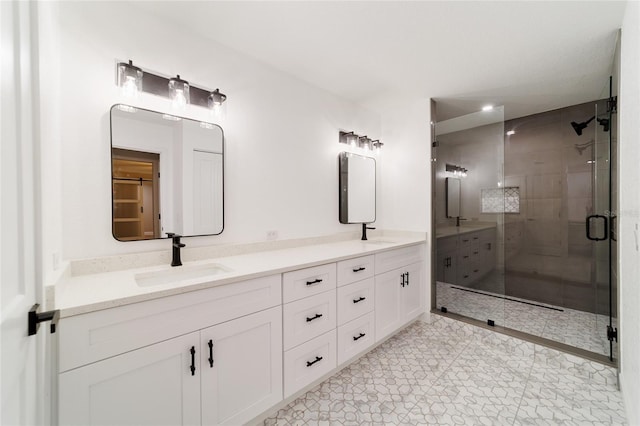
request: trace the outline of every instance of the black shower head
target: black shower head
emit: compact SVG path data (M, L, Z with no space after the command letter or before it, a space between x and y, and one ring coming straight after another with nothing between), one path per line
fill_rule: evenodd
M572 122L571 123L572 126L577 135L580 136L582 135L582 132L595 117L595 115L585 122L580 123Z

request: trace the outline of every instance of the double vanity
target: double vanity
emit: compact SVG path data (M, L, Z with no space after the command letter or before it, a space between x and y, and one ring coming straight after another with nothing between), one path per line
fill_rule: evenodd
M365 241L348 240L187 262L181 267L160 266L67 276L56 287L55 304L60 309L59 336L59 424L241 424L257 422L359 357L421 315L426 309L425 234L400 234Z

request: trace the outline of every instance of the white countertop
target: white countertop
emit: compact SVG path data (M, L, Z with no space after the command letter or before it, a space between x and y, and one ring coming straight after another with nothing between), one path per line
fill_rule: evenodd
M468 233L475 232L482 230L496 228L496 223L484 223L482 224L465 224L458 227L454 226L450 226L438 228L436 228L436 238L443 238L460 235Z
M208 276L186 279L166 284L142 287L137 284L135 275L145 273L171 273L174 269L169 264L117 271L63 277L55 286L54 309L59 309L61 318L129 304L245 280L347 259L425 242L425 234L417 234L410 236L399 236L372 238L368 241L353 240L266 251L182 263L184 269L199 265L217 264L230 271Z

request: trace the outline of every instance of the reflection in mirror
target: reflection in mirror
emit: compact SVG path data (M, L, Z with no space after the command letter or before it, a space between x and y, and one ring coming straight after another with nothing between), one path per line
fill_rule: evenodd
M223 131L218 125L173 116L123 105L114 105L111 109L112 206L112 233L117 240L124 241L165 238L167 233L174 233L185 236L216 235L223 231Z
M339 189L340 193L339 214L340 223L346 224L351 223L370 223L376 221L376 164L375 159L346 152L339 153Z
M445 181L446 203L446 217L451 218L460 217L460 204L461 194L460 179L454 178L446 178Z

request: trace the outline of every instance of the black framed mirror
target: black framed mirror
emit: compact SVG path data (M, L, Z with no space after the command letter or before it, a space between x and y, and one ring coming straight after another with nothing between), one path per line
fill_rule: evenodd
M219 235L224 229L224 136L222 128L215 124L120 104L116 104L110 110L111 130L112 233L118 241L131 241L164 238L170 233L188 236Z

